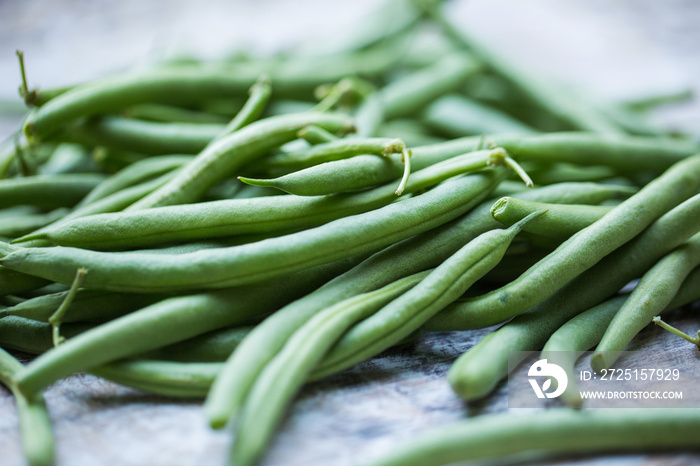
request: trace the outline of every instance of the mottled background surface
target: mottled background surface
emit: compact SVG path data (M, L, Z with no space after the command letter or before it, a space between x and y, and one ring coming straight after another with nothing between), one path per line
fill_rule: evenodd
M233 49L246 48L265 54L301 41L321 38L351 24L376 3L368 0L345 2L263 0L259 1L181 1L1 0L0 5L0 100L14 100L19 79L14 49L25 51L30 85L50 87L77 82L148 62L155 57L186 52L210 58L221 57ZM572 0L475 0L456 3L450 7L461 25L505 48L513 59L529 63L535 69L603 98L624 100L648 93L661 93L690 88L700 93L699 25L700 2L689 0L633 0L576 2ZM451 391L444 376L453 360L477 341L484 331L467 333L429 334L412 343L322 382L309 385L295 402L263 463L269 465L357 465L397 447L427 427L441 425L468 416L507 409L505 385L487 402L465 405ZM59 466L118 465L224 465L229 441L228 435L207 428L199 403L151 396L85 375L77 375L54 385L45 393L56 433ZM13 402L6 391L0 389L0 466L23 465ZM617 455L600 458L563 458L552 464L700 464L700 454ZM697 102L662 109L655 118L661 124L700 136L700 107ZM635 346L649 348L668 348L693 352L685 343L655 328L648 328ZM685 311L670 319L692 334L700 326L696 313ZM4 115L0 117L0 137L4 138L18 127L18 116Z

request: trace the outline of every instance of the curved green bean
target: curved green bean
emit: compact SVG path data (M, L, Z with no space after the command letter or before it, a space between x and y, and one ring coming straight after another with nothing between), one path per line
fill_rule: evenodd
M583 453L627 450L632 451L677 448L698 448L700 441L695 433L700 426L700 417L696 410L656 409L609 409L593 411L575 411L567 409L551 409L533 414L517 416L510 414L486 415L452 424L423 434L417 439L411 439L402 449L369 463L373 466L428 466L505 457L519 452L533 452L554 454L569 453Z
M282 196L218 201L99 215L79 218L69 222L65 220L15 241L35 245L60 245L102 250L129 248L186 240L247 234L292 232L320 225L336 219L366 212L394 202L396 198L394 185L385 185L361 193L319 197ZM491 163L499 163L498 154L493 155L491 151L481 151L453 158L426 168L413 174L404 189L406 193L418 192L454 176L485 168ZM312 181L308 179L306 185L312 185ZM325 186L325 180L317 183Z
M505 197L498 200L491 209L491 214L496 220L505 225L512 225L534 212L546 210L546 214L525 226L524 231L552 238L567 238L598 220L611 210L613 206L580 205L541 203L509 197Z
M69 207L74 205L106 178L104 175L91 173L75 174L39 175L0 180L0 208L9 207L17 205L32 205L40 207Z
M317 312L342 300L381 287L410 274L438 266L441 262L461 248L465 243L482 233L495 228L499 228L499 224L490 216L489 211L493 201L486 201L459 219L391 246L375 254L349 271L331 281L316 291L278 311L253 329L231 356L213 385L204 407L211 425L216 428L225 426L230 417L238 415L254 382L267 363L277 354L292 334ZM614 187L589 183L566 183L526 191L521 194L524 198L543 201L572 202L599 202L614 196L619 192Z
M449 94L433 102L425 111L423 117L428 124L439 132L451 137L462 137L468 135L493 134L529 134L538 133L535 129L520 121L494 108L470 99L454 94Z
M25 397L16 387L16 376L23 369L23 365L0 347L0 382L9 387L15 398L20 424L22 443L25 456L31 466L51 466L54 461L54 440L49 417L43 397L39 395L29 398Z
M56 138L51 138L93 146L102 146L119 150L131 151L151 155L180 154L195 154L199 152L223 130L224 126L217 124L173 123L156 122L113 116L106 116L93 119L83 123L66 127Z
M605 258L599 263L576 278L550 297L485 337L475 346L458 358L448 374L448 379L459 396L469 400L478 399L488 395L508 372L508 354L512 351L536 351L542 347L550 336L570 318L610 297L632 280L642 274L661 257L696 233L700 227L700 195L696 195L665 214L653 223L640 235ZM428 330L453 330L463 328L444 325L453 321L444 321L438 313L424 328Z
M148 255L136 252L124 253L104 253L65 247L43 248L19 248L0 242L1 266L63 283L71 283L76 268L83 267L90 271L83 283L83 287L119 291L153 292L225 287L256 282L351 255L367 253L448 222L465 212L503 178L504 172L500 170L491 170L450 180L421 195L365 213L343 218L309 230L234 247L203 250L185 254Z
M96 367L90 370L92 374L115 382L124 385L148 392L166 396L186 398L201 398L205 396L214 378L220 369L222 363L184 363L165 361L136 360L130 361L115 362Z
M423 280L429 272L419 272L385 286L373 292L365 293L343 301L322 311L314 316L291 337L277 355L265 368L255 382L241 414L238 424L236 437L231 455L231 462L241 466L255 464L262 454L283 414L285 407L306 381L311 370L324 356L328 350L350 326L373 313Z
M339 272L355 264L353 258L292 274L280 280L213 292L167 299L99 326L72 338L34 360L19 374L18 385L22 392L31 396L54 381L77 371L86 370L126 357L134 355L190 338L223 327L243 323L257 316L271 312L294 299L314 289ZM274 285L276 292L270 293L269 288Z
M427 320L463 294L468 288L500 262L512 240L527 223L542 215L544 211L534 213L507 229L498 229L486 232L469 242L456 253L446 260L419 284L381 309L377 313L354 326L337 343L314 372L314 376L321 377L344 369L367 359L392 346L422 326Z
M270 150L294 139L301 128L313 124L334 132L339 132L345 129L348 123L347 117L324 113L309 113L272 117L255 122L217 140L205 149L163 186L128 208L129 211L152 207L189 203L198 200L206 191L241 167Z
M657 315L662 312L672 300L688 275L700 262L700 234L697 234L662 259L646 272L630 295L630 297L615 316L602 337L591 359L591 367L596 371L609 368L614 363L630 341Z
M601 259L634 237L656 219L694 194L700 186L700 154L679 162L634 195L614 208L598 221L577 233L566 241L553 252L514 281L485 295L467 300L446 310L435 317L451 328L474 328L485 327L502 322L543 301L577 276L594 265Z

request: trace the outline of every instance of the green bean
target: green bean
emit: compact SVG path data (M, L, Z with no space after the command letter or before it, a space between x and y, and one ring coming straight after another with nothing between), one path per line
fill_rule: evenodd
M700 146L691 141L680 141L667 138L631 137L620 138L582 133L569 132L529 136L490 136L488 140L503 148L515 159L548 162L565 162L578 165L608 166L628 172L644 170L661 171L700 150ZM266 161L266 168L272 174L284 174L320 163L329 162L328 172L336 163L348 178L368 177L374 183L387 182L399 178L403 171L403 165L398 156L390 156L381 162L373 158L354 158L353 163L334 161L342 156L304 158L302 154L289 154L276 159L274 155ZM482 137L472 136L445 142L412 148L411 161L415 171L451 157L479 149ZM347 153L346 158L359 153Z
M181 167L193 159L187 155L170 155L172 156L155 157L142 160L129 165L103 181L81 200L77 207L86 205L115 193L129 187L140 184L147 180L164 174Z
M18 385L24 394L32 395L54 381L77 371L88 370L112 361L137 354L180 341L220 328L245 322L261 314L265 314L314 289L339 272L353 265L356 259L347 259L338 262L302 271L272 282L264 282L251 286L227 289L216 292L170 298L102 325L72 338L36 359L20 374ZM276 289L274 293L269 292L271 285ZM91 269L86 278L93 274Z
M256 122L215 141L189 163L170 181L165 185L131 206L128 210L136 210L151 207L188 203L198 200L206 191L241 167L274 148L296 138L296 133L302 128L311 124L315 124L325 129L337 132L347 127L347 118L339 115L310 113L272 117Z
M252 330L255 327L249 326L237 326L213 331L187 340L157 349L141 356L145 358L183 362L218 362L225 361Z
M218 201L110 214L95 215L71 221L62 221L58 224L21 238L15 242L26 242L30 245L59 245L104 250L142 246L161 243L233 235L290 232L320 225L336 219L369 211L391 203L396 199L394 185L386 185L356 194L308 198L294 196ZM453 158L415 173L405 187L407 193L418 192L456 175L485 168L489 164L499 163L500 154L492 151L482 151ZM311 186L314 180L306 180L305 184ZM325 185L325 180L316 183Z
M601 165L583 166L579 166L567 163L555 163L544 166L541 170L533 169L528 170L536 184L543 185L562 182L575 181L597 181L610 179L615 177L617 173L613 168Z
M14 216L3 217L0 226L0 236L11 238L15 238L27 234L52 223L64 217L69 210L65 208L59 208L46 213L27 214Z
M429 272L420 272L392 283L372 292L362 294L343 301L313 316L306 324L296 331L277 355L264 369L254 384L241 414L231 457L231 463L242 466L256 463L273 434L274 428L280 421L286 406L304 383L313 367L323 358L325 354L350 326L373 313L423 280Z
M339 137L315 125L310 125L300 130L298 134L299 138L303 139L309 143L309 144L314 145L336 141Z
M225 117L205 112L178 107L158 104L153 104L143 103L145 104L136 105L124 110L123 115L130 118L154 121L168 123L216 124L225 124L227 120Z
M585 311L569 320L550 336L543 349L543 356L550 358L564 369L569 374L574 374L574 368L577 360L583 353L597 345L602 339L612 320L629 297L629 295L622 295L610 299L599 305ZM683 282L675 296L662 312L668 311L685 305L700 298L700 268L695 268ZM571 407L580 407L584 401L581 397L578 389L575 376L570 376L568 385L560 398Z
M426 109L423 117L429 126L441 133L451 137L462 137L467 135L492 134L527 134L538 133L535 129L496 109L470 99L455 94L451 94L440 98L434 102Z
M486 232L469 242L456 253L446 260L418 285L351 329L336 344L315 371L315 376L321 377L342 370L367 359L388 348L416 330L431 317L462 295L468 288L500 262L512 240L527 223L542 215L544 211L536 212L505 230L498 229Z
M21 293L39 288L51 282L44 279L5 268L5 267L0 266L0 296L12 295Z
M648 271L644 275L627 300L613 319L597 347L591 359L591 367L596 371L609 368L619 358L619 352L623 351L629 342L657 315L671 302L683 282L688 275L700 262L700 234L696 234L682 245L662 259Z
M384 118L389 119L410 115L423 109L425 105L448 92L459 88L467 78L480 70L480 64L469 56L460 54L453 54L444 58L432 65L393 82L379 91L379 96L383 110Z
M263 74L256 81L249 90L249 96L241 109L226 125L218 134L214 139L209 142L205 148L212 146L218 140L229 134L239 130L257 120L264 110L270 99L272 90L268 77Z
M16 388L16 376L23 369L23 365L0 347L0 381L10 389L15 397L19 418L24 454L31 466L47 466L53 464L54 458L54 440L49 417L44 400L40 394L31 398L27 398Z
M498 383L508 372L508 353L514 351L535 351L541 348L552 334L570 318L610 297L632 280L640 275L664 255L696 233L700 225L700 195L696 195L659 218L634 240L614 252L562 288L555 294L488 335L455 362L447 378L459 396L471 400L481 398L490 393ZM443 319L439 313L424 328L428 330L461 329L465 327L450 327L446 323L454 323L451 319ZM469 323L464 326L473 328L473 324Z
M364 292L371 291L406 276L438 265L469 241L484 232L498 227L498 223L490 217L489 211L493 201L486 201L459 219L391 246L377 253L354 268L326 284L318 290L278 311L256 327L234 352L214 384L205 404L205 411L212 427L223 427L231 416L238 415L257 376L291 336L300 327L317 312L342 300ZM599 202L616 194L614 188L590 183L567 183L523 192L523 197L541 201L578 202Z
M149 155L180 154L195 154L202 150L207 144L221 132L224 126L217 124L173 123L154 122L113 116L106 116L87 121L83 123L66 127L56 138L51 138L92 146L103 146L119 150L132 151Z
M413 439L396 452L369 463L373 466L428 466L497 458L524 452L534 452L554 454L569 453L589 453L594 451L653 450L676 448L698 448L700 441L695 433L700 426L700 417L696 410L656 409L611 409L581 412L565 409L553 409L525 415L499 414L481 416L449 425L424 434L418 439Z
M401 140L394 138L348 138L319 144L305 150L297 152L276 154L262 161L263 166L270 167L275 171L281 171L288 172L310 167L319 163L348 158L362 154L388 156L394 153L401 153L406 146ZM403 163L400 168L403 169Z
M227 287L240 284L253 283L278 276L285 273L329 262L350 255L367 253L445 223L461 215L502 179L504 171L496 170L450 180L421 195L365 213L339 219L313 229L230 248L203 250L186 254L147 255L142 253L104 253L72 248L18 248L1 242L2 256L0 266L50 279L62 283L70 283L75 270L81 266L90 270L84 281L84 287L118 291L157 292L162 291Z
M512 225L534 212L544 210L548 211L545 215L529 223L524 230L528 232L547 237L558 238L567 238L598 220L611 210L613 206L600 206L540 203L509 197L500 198L493 206L490 213L496 220L505 225Z
M629 295L620 295L609 299L575 316L565 323L550 336L542 350L542 357L564 369L568 377L568 384L559 398L570 407L580 408L584 401L580 394L577 380L574 369L578 358L599 342L611 320L627 299Z
M320 84L337 81L347 75L372 75L390 68L399 57L393 49L385 48L335 57L312 58L283 61L274 61L217 66L174 66L153 68L145 71L129 72L77 86L52 99L34 112L26 122L23 131L32 140L43 139L81 117L112 112L141 103L164 103L177 104L203 101L243 95L262 73L267 73L275 84L276 95L294 97L303 94L310 97L313 89Z
M82 322L99 323L108 321L133 311L152 304L169 296L155 295L127 294L87 290L79 290L79 291L71 306L71 312L64 318L64 322ZM50 315L55 312L63 301L67 292L59 292L29 299L0 311L0 317L9 316L16 316L44 322L48 322Z
M3 348L20 351L32 354L40 354L53 348L52 333L52 329L50 324L44 322L40 322L15 316L9 316L0 319L0 344ZM91 324L82 324L72 323L63 326L63 335L74 336L87 330L95 326Z
M117 383L152 393L166 396L190 398L201 398L205 396L214 378L220 369L222 363L183 363L163 361L136 361L114 362L90 369L91 373L100 377L108 379Z
M74 173L82 173L97 172L101 171L95 162L90 156L89 151L82 145L65 143L56 145L47 160L40 164L38 168L38 174L47 175Z
M403 140L407 145L412 147L429 145L448 142L444 138L434 134L427 126L414 119L402 118L404 119L396 119L382 122L378 128L374 133L375 136L382 137L397 137ZM357 114L356 118L361 116Z
M613 209L595 223L572 236L554 251L513 282L482 296L470 299L442 313L437 317L452 328L459 327L474 328L485 327L502 322L515 316L549 297L571 280L592 266L614 250L634 237L660 216L694 194L700 186L700 154L679 162L634 195Z
M2 180L0 184L0 208L18 205L34 205L40 207L69 207L75 204L97 185L105 179L104 175L96 174L64 174L60 175L40 175Z

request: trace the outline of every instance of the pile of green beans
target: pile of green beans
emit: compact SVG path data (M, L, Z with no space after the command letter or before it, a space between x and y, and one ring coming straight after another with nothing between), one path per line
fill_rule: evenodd
M515 67L477 39L464 34L442 14L439 2L391 0L383 10L392 21L368 21L330 51L259 58L153 66L59 89L27 89L22 53L21 96L30 109L17 132L0 150L0 379L16 400L26 457L32 466L53 464L54 440L42 392L58 379L82 371L143 391L170 397L203 399L203 412L212 428L234 431L229 464L244 466L260 463L287 409L305 384L344 370L430 331L468 331L501 324L455 361L446 378L457 396L469 402L488 397L507 374L509 351L540 351L572 374L579 355L597 345L591 364L595 370L606 369L656 315L700 299L700 144L644 122L653 104L601 109L526 70ZM531 416L484 415L434 433L372 464L426 465L485 459L532 450L549 453L696 447L700 416L695 411L589 412L572 382L560 399L581 412L559 406ZM440 54L411 51L416 27L426 25L438 32ZM619 293L636 278L640 282L631 293ZM16 357L33 355L25 366Z

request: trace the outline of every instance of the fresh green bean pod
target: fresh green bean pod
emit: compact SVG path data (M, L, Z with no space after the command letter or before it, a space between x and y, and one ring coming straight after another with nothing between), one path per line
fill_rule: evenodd
M696 410L658 409L609 409L593 411L577 411L566 409L551 409L535 413L518 416L507 414L486 415L462 421L424 433L417 439L412 439L396 451L369 463L372 466L433 466L506 457L517 453L532 452L553 454L616 451L660 450L698 448L700 441L696 433L700 425L700 416Z
M531 176L535 184L544 185L562 182L577 181L597 181L613 179L617 176L617 171L609 166L598 165L584 166L567 163L555 163L551 164L545 164L541 169L528 169L528 172Z
M275 60L253 63L242 63L238 65L184 66L157 67L142 71L129 72L73 87L50 100L32 113L25 123L23 130L27 137L34 140L46 138L79 118L118 111L140 103L184 104L244 95L261 74L266 73L275 84L275 94L281 96L297 97L301 95L311 97L314 88L321 84L337 81L349 75L374 75L390 68L399 57L395 50L383 48L335 57L311 58L297 58L285 61Z
M171 123L154 122L114 116L106 116L87 121L83 123L66 127L57 138L63 140L91 146L103 146L119 150L131 151L151 155L178 154L195 154L199 152L224 129L224 125L215 124Z
M184 363L165 361L136 360L115 362L96 367L90 370L91 374L134 388L159 395L186 398L201 398L205 396L213 380L220 369L222 363Z
M627 172L634 172L650 170L660 172L677 162L699 151L700 147L696 142L665 138L639 137L619 137L573 132L564 132L529 136L497 135L487 137L486 141L504 148L511 156L523 161L560 162L583 166L605 166ZM365 177L373 183L387 182L401 177L403 169L400 156L390 156L380 163L376 158L353 158L352 163L338 160L363 153L341 151L333 157L313 156L307 151L297 154L287 154L279 158L271 157L265 163L266 169L273 174L284 174L329 161L327 172L336 164L346 177L353 179ZM418 170L451 157L479 149L484 142L480 136L471 136L445 142L411 148L411 161L413 170Z
M164 360L182 362L221 362L227 359L254 327L250 326L237 326L217 330L183 341L157 349L141 356L148 359Z
M247 400L238 423L236 436L231 455L231 463L243 466L255 464L262 455L274 432L275 427L280 421L286 406L306 381L309 374L313 368L347 329L360 320L371 315L383 306L415 286L428 275L428 272L419 272L392 283L372 292L361 294L343 301L315 315L288 340L284 347L262 372L256 381Z
M433 128L440 133L452 137L461 137L469 135L492 134L531 134L539 132L526 124L494 108L470 99L455 94L451 94L440 98L427 107L422 118Z
M461 87L468 77L478 72L482 66L468 55L454 54L441 59L434 64L390 83L379 91L378 95L381 102L384 119L391 119L411 115L421 110L429 103L448 92L453 91Z
M46 213L41 213L27 214L7 217L3 216L0 225L0 237L15 238L27 234L52 223L64 217L69 210L65 208L58 208Z
M558 238L567 238L597 221L613 208L612 206L557 204L533 202L511 197L505 197L498 200L491 209L491 214L496 220L505 225L512 225L536 211L547 211L547 213L526 225L524 231L547 237Z
M28 235L16 241L36 245L60 245L102 250L139 247L170 242L235 235L299 231L305 228L315 227L336 219L366 212L390 204L396 200L395 186L391 184L354 194L318 197L283 196L216 201L180 206L162 207L79 218L70 222L63 220L59 224ZM491 151L481 151L453 158L426 168L413 174L404 188L404 193L412 193L426 189L451 177L485 168L492 160ZM306 180L306 185L311 185L314 180ZM325 185L325 179L315 183Z
M129 165L113 175L106 179L92 190L89 194L84 197L78 205L80 207L106 197L124 189L130 187L140 184L148 180L170 172L182 166L192 160L192 157L187 155L170 155L172 156L154 157L145 159Z
M17 294L36 289L44 286L50 283L48 280L19 272L0 266L0 296L4 296Z
M469 241L484 232L500 226L490 215L489 210L494 201L486 201L459 219L386 248L312 293L280 310L255 327L231 356L214 384L205 404L205 410L211 425L217 428L223 427L231 417L239 414L253 383L266 365L280 350L291 335L316 313L347 298L379 288L405 276L437 266ZM522 192L524 198L543 201L571 202L600 202L617 194L615 187L585 183L565 183Z
M157 189L172 178L172 174L167 173L157 178L124 189L85 205L74 209L74 210L52 223L14 240L13 242L21 244L28 247L35 247L50 246L54 244L47 239L51 232L55 230L59 230L79 219L84 217L119 211Z
M50 324L20 317L13 316L10 316L0 319L0 346L7 349L15 350L33 354L40 354L53 348L52 329ZM71 323L62 325L61 332L65 337L72 337L89 329L95 326L92 324L84 324Z
M74 205L106 178L100 174L77 174L40 175L0 180L0 208L9 207L17 205L32 205L40 207L69 207Z
M494 170L450 180L421 195L365 213L339 219L318 227L300 232L234 247L204 250L186 254L149 255L137 252L121 253L103 253L73 248L20 248L2 243L1 266L68 284L72 282L75 271L81 266L90 270L83 282L84 287L118 291L151 292L220 288L252 283L353 255L367 253L448 222L466 212L504 177L504 170Z
M584 401L581 397L574 367L578 358L599 342L611 320L627 299L629 295L619 295L605 301L575 316L565 323L550 336L542 350L542 358L558 365L565 371L568 377L568 383L564 392L560 395L560 399L569 406L575 408L580 408Z
M219 328L243 323L257 316L271 312L321 285L330 278L352 266L358 260L351 258L288 275L282 279L257 284L253 286L234 288L213 292L167 299L94 328L67 341L36 359L21 372L17 384L24 394L31 396L54 381L77 371L88 370L119 359L135 355L196 336ZM275 293L270 292L270 286L274 286Z
M0 347L0 382L10 388L15 398L20 425L23 448L26 459L31 466L51 466L54 461L54 440L49 417L44 400L40 394L31 398L27 398L16 388L16 376L23 369L23 365Z
M628 299L615 316L602 337L591 359L591 367L597 372L610 368L630 341L659 314L663 311L676 295L683 282L690 273L700 262L700 232L661 260L646 272L630 295Z
M146 103L133 106L123 111L123 115L130 118L167 123L213 124L224 124L228 121L225 117L206 112L173 106L167 105Z
M213 186L243 166L273 149L296 138L297 132L303 127L313 124L334 132L340 132L347 127L348 121L345 116L323 113L309 113L278 116L260 120L217 140L198 155L165 185L131 206L128 210L136 210L145 208L188 203L198 200Z
M508 320L551 296L567 283L594 265L617 248L633 238L659 217L694 194L700 186L700 154L684 160L676 164L633 196L611 210L595 223L572 236L554 251L513 282L482 296L466 300L441 313L437 318L450 328L482 328Z
M508 373L508 354L512 351L537 351L544 345L550 336L570 318L612 296L629 282L642 274L659 259L696 233L700 227L700 195L696 195L663 215L632 241L614 252L562 288L555 294L488 335L458 359L448 373L448 379L459 396L468 400L479 399L489 394ZM449 327L455 322L451 319L444 320L440 313L425 325L425 330L456 330L464 327Z
M427 320L463 294L473 284L499 263L512 241L527 223L541 216L544 211L534 213L507 229L497 229L486 232L469 242L456 253L446 260L427 277L413 288L352 328L335 345L320 365L315 369L314 376L321 377L337 372L367 359L392 346L422 326Z
M629 297L629 295L620 295L612 298L579 314L568 321L552 334L542 350L543 356L549 358L559 365L570 375L568 384L560 399L572 407L581 407L584 401L581 397L574 373L574 369L576 362L581 355L598 344L615 316ZM692 302L700 298L700 268L696 268L684 280L675 296L662 312L672 310Z
M98 323L105 322L124 315L133 311L152 304L169 296L133 294L128 294L87 290L79 290L72 302L69 311L63 318L63 322L75 322ZM47 322L49 318L59 307L64 300L67 292L61 292L35 297L0 311L0 317L11 316L17 316L38 321Z
M319 144L302 151L276 154L262 161L262 165L274 171L280 171L289 172L309 167L317 164L342 159L346 159L358 155L373 155L388 156L394 153L401 153L406 146L401 140L394 138L346 138Z

